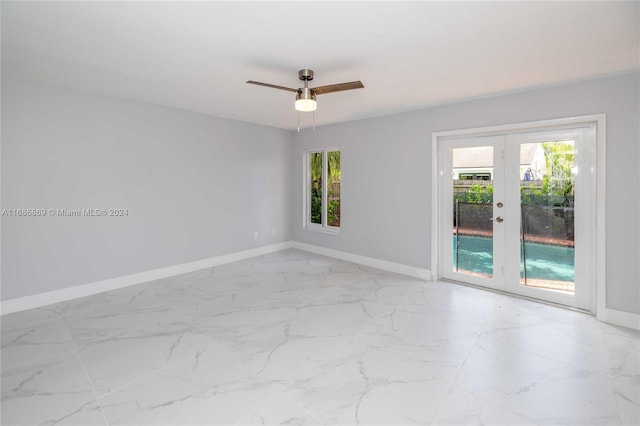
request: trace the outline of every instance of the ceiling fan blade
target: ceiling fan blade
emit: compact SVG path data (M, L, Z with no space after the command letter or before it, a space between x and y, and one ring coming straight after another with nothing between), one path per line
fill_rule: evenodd
M317 95L331 93L355 89L364 88L364 86L361 81L352 81L354 82L350 82L328 85L318 87L310 89Z
M298 93L298 89L289 88L287 87L281 86L265 83L253 81L250 80L250 81L245 82L247 83L262 86L278 89L283 90L294 92Z

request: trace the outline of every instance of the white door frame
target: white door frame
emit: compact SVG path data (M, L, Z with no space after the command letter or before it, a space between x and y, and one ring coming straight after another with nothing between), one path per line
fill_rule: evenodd
M591 153L595 158L595 174L592 170L592 180L595 190L593 202L595 207L596 221L595 241L592 242L595 270L593 275L596 284L592 286L591 307L590 311L597 314L598 319L604 320L606 308L606 248L605 219L605 177L606 117L605 113L583 116L476 128L437 132L432 133L432 202L431 233L431 272L434 280L440 279L441 275L439 268L439 255L440 239L444 237L440 235L440 219L442 214L441 189L441 182L443 178L439 161L440 154L438 150L441 138L493 136L524 132L536 132L548 130L555 130L596 125L595 152Z

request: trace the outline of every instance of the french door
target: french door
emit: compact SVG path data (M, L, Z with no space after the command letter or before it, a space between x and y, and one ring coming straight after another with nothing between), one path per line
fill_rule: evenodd
M452 137L439 139L439 158L441 182L440 243L439 271L441 277L580 308L590 310L595 278L594 260L595 222L595 208L592 195L595 184L594 164L595 130L594 126L549 131L506 134L467 138Z

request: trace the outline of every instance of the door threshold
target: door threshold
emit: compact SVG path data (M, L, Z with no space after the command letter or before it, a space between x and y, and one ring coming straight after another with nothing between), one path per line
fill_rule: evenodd
M595 317L595 313L588 310L583 309L544 300L505 291L490 288L461 281L444 278L441 278L434 281L440 281L460 285L494 293L539 303L572 311L590 315Z

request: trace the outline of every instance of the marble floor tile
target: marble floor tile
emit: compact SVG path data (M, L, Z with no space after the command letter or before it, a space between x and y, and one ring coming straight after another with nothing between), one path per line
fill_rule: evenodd
M1 317L1 424L6 425L230 425L234 424L359 425L375 424L488 425L636 425L640 423L640 332L600 323L590 315L445 282L428 282L296 250L285 251Z

